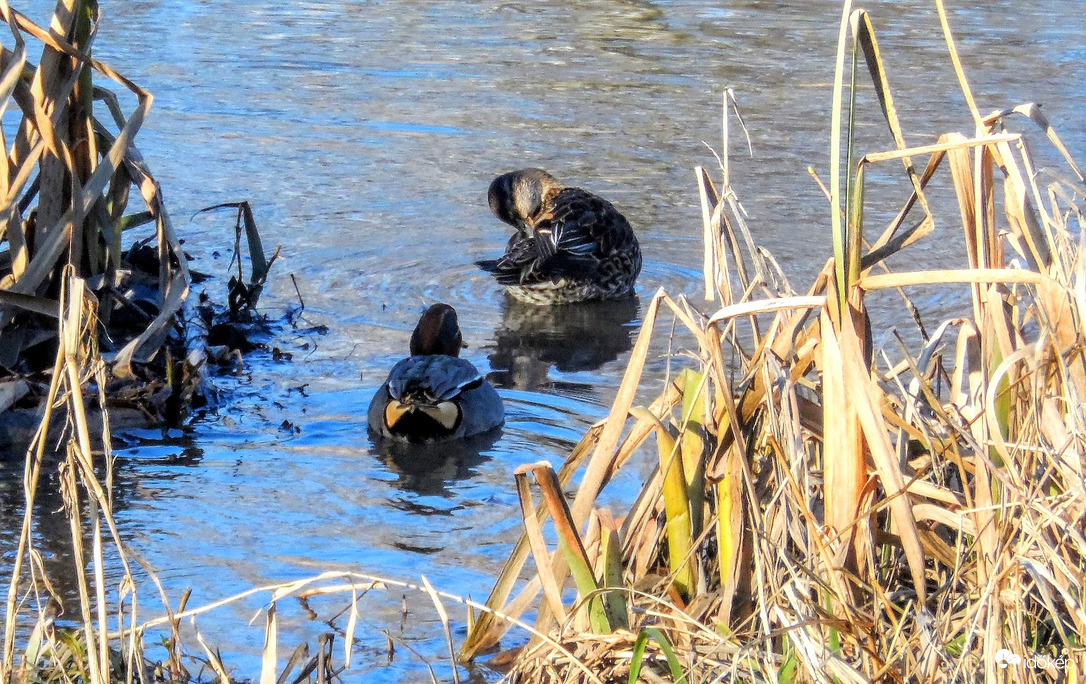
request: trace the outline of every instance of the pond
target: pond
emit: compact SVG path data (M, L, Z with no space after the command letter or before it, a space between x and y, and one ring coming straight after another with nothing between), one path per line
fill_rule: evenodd
M237 0L104 0L94 55L155 94L154 109L135 142L161 184L174 223L200 271L213 274L224 296L234 221L225 214L196 214L201 207L244 199L252 203L266 246L283 246L259 307L273 322L265 349L247 356L242 373L217 376L220 402L182 431L126 430L117 453L117 516L130 545L154 567L172 601L191 587L191 607L255 587L343 568L416 582L421 574L443 591L484 600L520 529L512 473L518 465L543 459L558 465L591 423L607 415L647 301L659 286L697 301L701 288L701 216L692 167L718 168L723 88L734 87L755 154L750 158L733 122L732 179L759 242L773 253L797 290L804 290L831 253L827 202L807 169L827 178L830 93L840 8L835 2L652 2L633 0L570 2L276 2ZM487 208L486 188L497 173L534 165L612 200L640 235L645 261L636 302L584 309L535 310L511 304L474 261L500 255L509 233ZM376 448L366 433L365 406L393 363L404 355L419 312L437 300L457 308L469 359L494 377L507 406L507 422L499 438L426 461ZM1039 100L1077 159L1086 149L1081 113L1086 110L1086 20L1079 0L994 1L949 9L965 67L982 112ZM925 144L944 131L972 132L948 59L933 4L884 1L868 2L910 144ZM355 666L370 682L427 680L426 665L402 648L388 665L383 629L449 675L444 643L434 610L415 600L405 620L397 592L368 604ZM241 677L258 675L263 623L247 624L267 596L245 600L202 617L197 625ZM280 628L283 650L328 629L298 608ZM893 147L868 95L861 134L869 152ZM641 402L651 401L673 360L663 345L651 356ZM630 499L651 463L627 468L603 501ZM910 253L935 265L960 262L960 254L934 238ZM17 510L5 504L4 554L9 560ZM898 199L902 182L888 176L872 180ZM142 593L143 615L159 612L151 586ZM43 23L52 3L35 2L25 11ZM463 609L450 605L457 640L463 637ZM896 213L895 201L876 201L875 215ZM62 548L51 559L64 589ZM18 491L20 473L6 474L5 490ZM954 237L961 228L949 222L938 229ZM292 325L282 319L304 302ZM932 309L948 305L932 292Z

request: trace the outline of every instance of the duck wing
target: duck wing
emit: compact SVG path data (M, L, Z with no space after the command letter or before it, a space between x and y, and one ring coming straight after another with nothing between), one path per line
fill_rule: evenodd
M556 253L566 253L578 255L600 255L610 249L611 235L624 224L629 227L623 216L606 200L579 188L564 188L551 197L544 213L534 222L534 230L542 250L552 250Z
M505 252L499 259L493 262L476 262L483 268L493 274L498 283L506 286L528 284L546 281L550 279L540 268L543 263L540 254L535 235L526 235L518 230L510 239Z
M589 280L597 275L602 260L629 241L634 241L632 229L626 220L608 201L579 188L563 188L547 199L543 213L532 222L530 233L519 231L511 237L504 255L495 262L479 262L480 266L492 273L502 285L529 285L548 281L556 282L562 279Z
M464 391L482 383L483 378L474 365L467 360L445 355L426 355L409 357L398 362L390 372L387 383L390 396L396 399L411 397L430 403L436 403L452 399Z

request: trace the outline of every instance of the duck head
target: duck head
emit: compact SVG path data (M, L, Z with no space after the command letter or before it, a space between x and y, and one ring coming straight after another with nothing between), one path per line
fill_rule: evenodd
M458 325L457 314L452 306L442 303L437 303L432 305L424 312L412 334L409 347L411 356L434 355L444 355L458 357L462 346L462 335Z
M521 230L531 232L530 224L541 211L545 192L560 187L556 179L545 171L537 168L529 168L503 174L494 179L489 187L488 194L489 205L495 216L504 222Z

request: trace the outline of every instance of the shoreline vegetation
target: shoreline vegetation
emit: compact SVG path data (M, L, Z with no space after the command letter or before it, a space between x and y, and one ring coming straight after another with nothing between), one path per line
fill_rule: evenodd
M729 93L725 95L719 189L703 167L695 175L703 213L705 301L697 305L659 291L652 297L610 415L590 429L557 472L547 463L525 464L514 473L525 528L485 603L441 593L423 577L418 583L339 571L247 592L199 607L171 603L148 566L140 574L156 585L166 615L139 599L136 563L113 524L108 420L93 430L87 406L106 406L117 378L176 391L195 373L165 341L185 307L191 277L154 182L130 143L151 103L151 95L89 57L94 2L62 2L63 43L0 2L16 45L4 54L0 89L24 112L18 138L8 144L0 335L54 340L34 374L0 380L6 410L40 384L41 425L25 457L25 519L8 591L0 679L24 682L238 681L195 626L200 615L256 594L267 599L261 683L327 681L349 678L363 597L381 595L394 604L408 591L431 601L449 647L448 663L427 664L433 681L461 679L456 663L484 657L511 682L675 682L1054 681L1085 667L1083 581L1086 576L1086 251L1082 231L1086 179L1036 104L981 114L970 92L941 0L934 1L973 128L968 135L949 133L922 147L908 147L869 15L844 2L832 99L831 163L824 183L833 235L833 257L806 291L795 293L771 255L757 247L729 179ZM31 541L35 500L46 467L56 467L71 529L81 600L57 621L57 600ZM119 296L125 278L137 278L119 246L122 229L153 224L147 301L155 306L115 349L101 350L101 333L133 299ZM342 602L316 647L280 652L278 603L318 598ZM649 406L634 406L651 342L677 324L695 341ZM936 223L961 226L959 268L891 271L886 260L930 236ZM595 506L600 492L641 446L655 443L660 462L629 509L618 513ZM865 222L865 176L875 166L895 170L910 194L888 227ZM893 142L888 150L863 154L853 146L861 79L868 79ZM954 318L928 322L908 297L917 285L968 289L969 300ZM867 301L883 290L893 292L919 327L913 334L873 329ZM255 293L268 271L250 211L239 206L238 234L250 239ZM135 93L138 108L125 120L108 92L90 83L92 71ZM1059 173L1034 167L1033 135L1063 161ZM957 199L957 215L937 215L927 196L940 186ZM46 433L65 423L59 464L45 458ZM449 606L467 606L467 636L456 640ZM146 634L163 635L166 657L155 663L143 641ZM27 61L24 33L46 46L37 67ZM104 584L107 558L124 568L119 587ZM91 116L91 101L105 103L114 133ZM131 185L147 207L126 214ZM516 648L498 651L511 628Z

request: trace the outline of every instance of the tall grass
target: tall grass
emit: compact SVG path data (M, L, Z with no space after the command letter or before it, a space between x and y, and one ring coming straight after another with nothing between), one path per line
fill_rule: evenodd
M510 681L868 681L872 680L957 681L1045 681L1083 667L1086 490L1084 394L1086 387L1086 253L1081 242L1083 175L1035 104L980 116L968 88L941 3L937 3L951 58L973 117L971 135L948 134L923 147L908 147L870 17L844 4L833 98L829 199L834 256L805 295L789 291L765 252L754 247L722 162L724 183L719 193L703 168L696 170L706 232L706 298L721 303L709 316L661 291L654 296L611 416L590 431L558 474L539 464L529 469L547 504L533 509L529 489L520 485L526 529L486 603L504 615L521 616L543 588L535 629L550 638L534 637L515 658ZM872 292L895 288L910 311L909 291L916 285L968 286L972 305L928 334L921 328L919 348L875 349L866 303ZM967 262L952 270L890 271L885 260L930 234L936 219L925 192L931 182L945 182L957 196L959 215L939 219L959 223ZM669 381L651 407L631 406L653 334L669 315L693 336L700 365ZM603 485L653 433L660 463L631 509L620 515L593 506ZM875 237L865 222L865 178L871 167L898 163L911 194L889 227ZM865 66L893 141L890 151L861 154L855 143L857 82ZM1038 127L1064 160L1070 177L1042 185L1025 137L1009 127L1015 117ZM494 612L476 618L460 654L469 658L495 645L510 626ZM568 509L556 493L584 463L584 474ZM557 520L558 550L543 546L543 518ZM1006 674L995 658L1003 649L1023 657ZM515 598L512 593L531 556L535 567ZM562 590L571 571L577 593L573 602Z
M25 453L23 518L5 597L0 680L115 681L117 672L142 672L142 651L136 626L139 615L130 560L113 519L109 421L102 410L100 433L88 417L106 404L106 387L123 387L147 395L168 382L173 368L162 351L188 292L190 278L185 258L164 207L160 189L132 143L152 104L151 94L91 56L99 12L95 0L59 0L46 30L0 0L0 14L10 34L0 67L0 113L4 118L2 136L7 162L0 166L0 345L6 377L0 378L0 415L14 406L37 406L42 420ZM70 528L73 566L79 589L78 611L67 605L65 619L79 626L74 631L59 630L55 621L63 600L52 587L35 544L35 504L46 481L44 470L57 468L60 493ZM151 272L128 261L122 246L123 231L149 225L151 234L138 242L153 253ZM105 566L109 560L119 563L122 577L117 588L106 587ZM126 117L117 94L108 85L134 96L135 108ZM159 370L147 374L141 368L156 357ZM149 284L147 297L132 287L143 280ZM31 45L41 52L36 64L31 61ZM140 201L129 202L134 187Z

